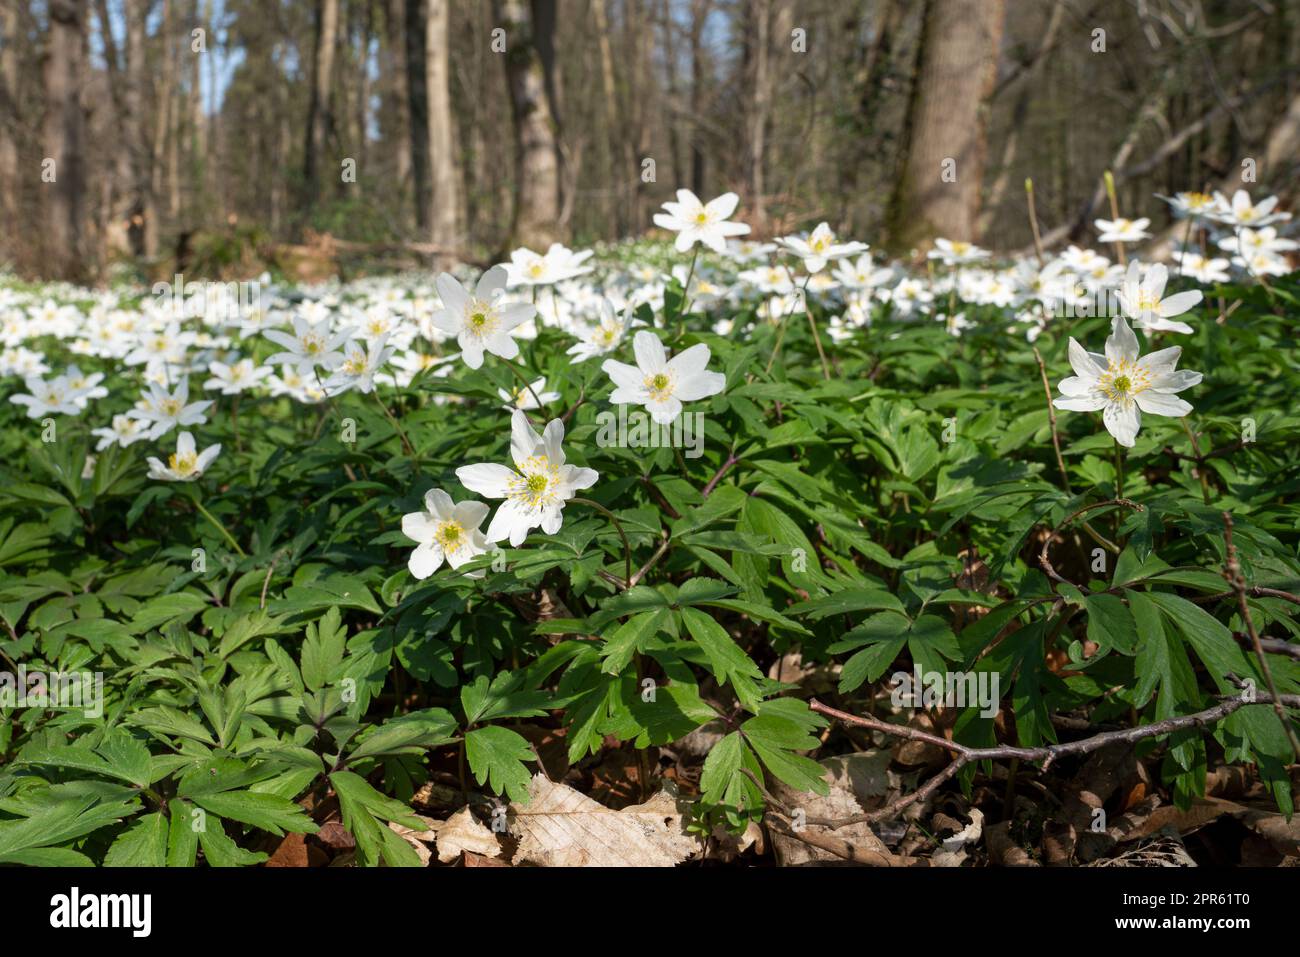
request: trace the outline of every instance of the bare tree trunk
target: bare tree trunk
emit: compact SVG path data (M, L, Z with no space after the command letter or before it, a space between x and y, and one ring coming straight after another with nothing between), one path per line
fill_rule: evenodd
M19 174L19 158L17 148L20 118L18 111L18 65L16 36L18 32L18 0L0 0L0 219L7 223L14 223L18 218L19 196L18 178Z
M46 157L54 161L54 182L44 182L46 206L45 229L48 244L46 263L51 274L69 280L83 279L87 276L85 131L81 92L85 71L85 41L86 7L84 0L49 0L49 33L43 68L46 103L43 135Z
M449 0L427 0L425 64L428 117L429 155L431 169L430 224L429 239L436 247L455 248L460 244L462 228L460 185L456 156L454 123L451 100L449 53L450 15Z
M691 120L690 126L691 188L698 195L702 194L704 187L705 161L704 138L704 84L706 67L703 49L703 32L710 8L710 0L693 0L689 38L691 62L691 85L690 98Z
M311 90L304 158L304 177L308 197L317 198L320 184L321 166L333 132L332 83L335 52L338 34L339 0L316 0L315 45L311 76Z
M404 3L400 0L385 0L385 30L387 55L381 58L385 103L385 123L383 131L384 140L394 152L396 182L403 194L408 186L411 173L411 150L409 135L406 54L404 28Z
M128 0L126 7L127 45L127 80L125 94L130 168L132 180L129 234L135 256L153 257L157 252L157 222L151 171L153 152L146 111L145 87L147 82L145 55L146 20L149 5L143 0Z
M200 221L203 217L202 188L195 190L194 183L202 183L208 160L208 138L202 98L202 81L201 72L202 58L206 53L193 52L193 40L191 33L190 48L190 86L188 98L191 127L191 154L188 179L192 193L189 205L192 215ZM200 19L200 0L192 0L192 28L207 29L207 24Z
M431 206L427 73L425 64L427 39L426 32L427 11L424 0L405 0L405 38L408 103L407 117L412 174L414 185L414 204L417 229L423 234L427 234L431 227L429 215Z
M158 36L162 72L156 99L155 122L150 157L150 193L156 208L163 187L163 168L168 140L172 100L174 95L176 68L176 39L173 26L172 0L163 0L163 14ZM155 245L158 231L155 227Z
M635 160L630 139L627 135L618 111L613 57L610 39L610 31L606 7L607 0L592 0L593 23L598 40L607 157L608 161L606 175L607 189L606 217L613 224L615 235L621 235L625 227L623 210L619 201L624 185L635 172Z
M919 70L908 109L908 155L890 207L890 244L899 251L924 243L938 236L967 241L976 241L985 153L987 118L986 101L993 88L1003 27L1005 0L928 0L924 21Z
M549 46L549 37L535 35L534 30L554 25L554 15L533 18L522 0L494 0L497 19L506 28L508 41L506 66L517 148L516 173L516 202L512 232L512 243L544 250L550 243L560 239L561 188L557 123L547 91L547 79L538 47ZM535 0L540 5L554 0Z
M747 145L746 168L751 220L761 224L765 219L765 185L766 137L773 91L770 65L772 12L772 0L749 0L748 8L750 35L753 44L751 88L752 95L747 118Z

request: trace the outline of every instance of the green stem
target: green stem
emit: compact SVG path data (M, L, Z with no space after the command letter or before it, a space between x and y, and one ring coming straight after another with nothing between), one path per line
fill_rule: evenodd
M690 286L695 270L699 252L699 244L694 247L686 281L683 287L683 302L679 316L678 338L683 337L685 330L685 317L689 311L690 304Z
M204 507L195 492L192 496L193 503L198 511L213 525L217 528L240 557L247 557L244 551L225 526Z
M622 542L625 554L625 567L624 590L630 587L632 576L631 551L629 542L621 524L613 512L599 503L589 499L580 497L575 497L569 500L575 504L585 505L598 511L607 517L614 526Z
M523 385L532 397L540 413L542 410L542 404L538 395L534 390L530 382L523 374L510 360L502 359L502 361L512 373Z
M1124 449L1116 439L1114 446L1114 459L1116 475L1116 499L1125 499L1125 454ZM1121 518L1119 510L1115 512L1114 537L1118 541Z
M377 385L372 391L373 396L396 431L399 436L401 441L407 452L414 459L418 459L413 446L403 429L398 420L379 395Z

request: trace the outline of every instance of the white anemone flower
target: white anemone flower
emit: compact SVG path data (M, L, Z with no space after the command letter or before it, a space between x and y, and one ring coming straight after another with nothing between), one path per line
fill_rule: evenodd
M941 260L945 266L957 266L969 264L985 259L990 255L988 251L969 242L942 238L935 238L935 248L929 251L928 258Z
M211 376L204 384L205 389L218 389L222 395L236 395L247 389L260 384L263 379L272 373L270 366L257 366L251 358L243 358L230 364L214 361L209 363L208 370Z
M1133 321L1133 325L1147 332L1166 331L1193 333L1193 328L1185 323L1171 321L1171 317L1182 315L1205 298L1200 290L1185 291L1166 298L1163 297L1168 278L1168 269L1162 264L1154 264L1147 269L1145 276L1141 276L1141 265L1134 259L1129 265L1126 277L1118 292L1118 298L1126 316Z
M35 376L25 379L25 385L29 394L19 394L9 397L12 403L28 406L27 417L33 419L38 419L51 414L58 414L76 416L81 411L77 403L77 394L70 386L64 374L47 381Z
M1197 371L1174 370L1181 352L1181 347L1170 347L1140 358L1138 339L1123 317L1113 319L1112 333L1106 340L1105 355L1089 353L1072 337L1069 344L1069 359L1075 375L1059 382L1060 396L1053 403L1057 408L1074 411L1102 411L1105 427L1120 445L1133 447L1141 422L1141 413L1180 418L1192 412L1192 406L1175 394L1202 382L1203 375Z
M540 526L546 534L555 534L562 526L564 505L580 490L591 487L600 477L595 470L566 464L562 443L565 425L558 419L551 420L540 437L529 423L524 411L517 410L512 415L511 454L518 472L506 466L488 463L463 466L456 470L457 477L467 489L490 499L504 499L492 519L486 536L489 543L508 539L512 547L520 547L531 529Z
M96 451L101 452L114 445L124 448L146 437L146 432L141 421L126 414L117 414L112 417L112 426L93 429L91 434L99 438L96 447Z
M680 188L677 192L677 202L664 202L663 209L667 212L654 214L653 221L657 226L677 233L674 247L680 252L685 252L698 242L718 253L726 252L728 238L750 233L749 225L728 221L739 203L739 197L733 192L725 193L705 204L690 190Z
M600 320L598 324L581 327L574 331L580 340L566 350L566 354L573 356L570 363L575 364L596 356L612 352L623 340L634 321L634 313L632 305L628 304L621 319L608 299L602 298L599 303Z
M481 502L467 500L458 504L442 489L431 489L424 496L424 511L405 514L401 522L402 533L418 544L408 560L408 568L413 577L420 580L428 578L446 561L450 567L457 568L488 551L488 542L479 528L489 512L489 507ZM483 577L484 571L466 573L471 577Z
M218 444L211 446L198 454L193 435L188 432L182 432L178 437L176 454L169 456L166 466L156 457L148 457L147 461L150 467L148 477L155 480L172 481L193 481L199 478L219 453L222 447Z
M1105 243L1121 243L1142 241L1152 237L1146 230L1150 223L1150 218L1142 218L1135 220L1131 220L1124 218L1118 218L1114 220L1097 219L1093 223L1100 233L1099 241Z
M1247 227L1258 228L1272 223L1283 222L1292 218L1290 213L1276 211L1278 200L1277 196L1271 196L1253 204L1246 190L1238 189L1234 194L1230 202L1220 193L1215 194L1218 206L1213 217L1220 222L1233 227Z
M175 427L202 424L207 421L204 411L214 403L211 399L188 404L188 377L183 377L173 393L153 382L137 407L127 414L151 425L148 436L151 440L159 438Z
M534 317L536 310L529 302L510 303L501 301L501 297L507 285L508 273L504 266L496 265L485 271L479 280L472 295L450 274L444 272L437 277L436 284L444 308L433 315L431 321L434 327L450 335L455 335L466 365L472 369L481 368L485 351L507 360L517 357L520 349L513 336L516 328Z
M331 371L345 360L340 348L350 337L351 329L331 330L331 319L323 304L310 303L303 306L303 315L294 316L292 334L276 329L264 330L263 335L286 350L275 354L265 360L267 365L292 364L305 376L310 375L317 365ZM316 322L310 321L306 316L320 314L323 310L326 314Z
M554 242L543 256L526 247L515 250L511 255L511 262L504 265L508 272L510 285L540 286L561 282L592 272L593 267L583 263L594 254L591 250L578 252Z
M868 250L867 244L859 242L838 243L834 233L826 222L821 222L807 237L789 236L777 239L777 243L789 252L800 258L809 273L818 273L831 261L858 255Z
M725 374L705 371L711 354L708 346L702 343L693 346L669 359L662 343L653 332L643 330L634 335L633 346L637 364L633 366L610 359L602 363L602 370L609 374L615 386L609 400L615 404L643 405L657 424L671 424L681 412L683 402L702 399L720 392L727 386Z
M538 409L560 398L560 393L553 391L545 391L546 383L545 377L539 377L531 382L528 386L518 386L511 390L498 389L498 394L505 404L504 407L508 412L517 409L527 411Z
M387 345L388 334L384 334L364 348L358 340L349 341L345 347L345 358L336 371L324 384L327 395L333 396L354 389L364 394L374 391L374 377L392 355L395 348Z

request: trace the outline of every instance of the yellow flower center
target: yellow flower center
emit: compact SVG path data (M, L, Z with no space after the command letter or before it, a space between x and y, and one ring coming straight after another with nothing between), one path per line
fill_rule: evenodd
M662 401L668 398L672 393L674 384L671 376L665 372L661 372L645 378L644 384L652 399L656 401Z
M453 552L463 546L465 540L464 529L457 521L446 521L438 524L434 533L434 539L445 551Z
M1133 397L1149 388L1152 381L1151 373L1145 368L1127 360L1109 362L1107 372L1100 377L1098 387L1111 401L1126 404L1131 401Z
M508 498L520 501L528 508L538 508L554 498L554 489L559 480L559 471L544 454L529 457L520 467L522 474L512 480L508 493Z
M699 225L703 225L709 223L709 217L707 212L702 208L695 216L695 222Z
M1160 300L1148 294L1143 293L1138 296L1136 306L1139 313L1158 312Z
M192 474L196 468L196 456L193 454L181 454L177 453L170 456L168 461L169 467L175 474L186 476Z
M964 255L969 252L970 246L968 243L962 241L952 242L952 250L955 255Z
M161 401L160 406L161 410L168 416L175 416L182 410L182 405L178 400L169 398Z

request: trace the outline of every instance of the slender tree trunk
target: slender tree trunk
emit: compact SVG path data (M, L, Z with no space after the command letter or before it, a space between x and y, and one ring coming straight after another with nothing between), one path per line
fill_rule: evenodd
M618 111L613 54L610 41L610 30L606 7L607 0L592 0L593 23L597 37L600 61L600 71L603 100L602 104L607 158L606 173L607 190L606 217L615 235L621 235L625 227L623 211L619 202L620 194L635 172L635 159L632 153L632 145Z
M19 79L17 49L18 17L18 0L0 0L0 220L11 224L18 219L19 201L19 159L17 146L20 126L18 107L18 83Z
M512 232L514 244L541 250L561 238L561 185L557 123L547 91L548 82L539 49L550 47L550 37L534 35L536 29L545 29L554 24L554 15L533 18L523 0L494 0L496 18L507 30L506 70L511 102L517 151L516 168L516 201ZM537 0L539 6L554 0Z
M747 146L746 167L749 202L752 220L761 224L765 219L765 170L767 146L766 137L770 115L773 90L770 63L771 46L772 0L749 0L749 32L752 44L752 72L751 85L752 97L747 118Z
M188 106L190 117L190 139L191 153L186 179L189 185L189 205L192 217L200 223L204 217L203 193L201 185L196 189L193 184L203 182L208 161L208 138L202 98L202 59L207 53L193 50L194 41L192 32L188 44L190 64L190 87L188 93ZM205 51L207 42L207 24L201 18L200 0L193 0L191 9L192 19L192 29L200 28L205 31L204 37Z
M157 219L152 179L153 150L146 110L146 93L147 75L145 57L146 20L149 5L143 0L128 0L126 6L127 46L126 109L132 183L129 232L134 255L151 258L157 254Z
M87 275L88 251L86 241L86 168L84 119L81 92L85 74L85 48L86 6L84 0L49 0L49 33L43 68L46 103L43 135L46 157L54 161L54 182L44 182L46 207L45 228L48 243L46 261L52 275L69 280L84 279Z
M321 172L330 140L333 134L332 83L335 52L338 35L339 0L316 0L315 51L312 63L310 100L304 156L304 179L308 197L314 200L319 194Z
M172 15L172 0L163 0L162 20L158 36L158 43L161 68L161 76L156 98L155 118L150 156L150 192L156 207L163 190L163 170L169 134L170 112L175 83L175 61L176 39L174 33Z
M406 52L404 29L404 5L402 0L385 0L385 34L387 53L381 60L384 103L383 137L394 155L396 181L402 194L408 188L411 171L411 148L409 136Z
M889 239L893 249L903 250L942 236L957 240L976 241L986 143L987 112L986 101L993 88L1003 25L1005 0L927 0L919 66L908 114L908 155L891 204Z
M705 164L704 134L705 58L703 48L703 32L710 8L710 0L693 0L689 40L691 63L691 83L690 98L691 120L690 124L691 188L698 195L702 195L704 188Z
M451 97L449 51L450 25L450 0L427 0L425 59L431 189L429 219L431 244L446 248L456 248L461 242L462 225L460 188Z
M431 207L429 114L426 63L426 30L427 10L424 0L405 0L405 25L406 67L408 97L407 114L416 225L421 235L427 235L431 227L430 216Z

